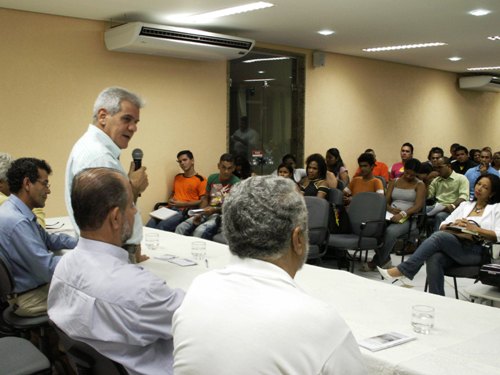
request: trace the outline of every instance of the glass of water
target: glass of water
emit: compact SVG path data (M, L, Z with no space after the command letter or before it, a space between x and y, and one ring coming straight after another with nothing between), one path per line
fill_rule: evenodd
M434 325L435 311L434 307L425 305L413 305L412 308L412 313L411 322L413 329L416 333L425 334L429 334L430 330Z
M206 243L202 241L193 241L191 245L191 253L194 260L198 262L203 261L206 259Z
M145 236L145 243L148 250L156 250L159 246L159 234L157 233L146 233Z

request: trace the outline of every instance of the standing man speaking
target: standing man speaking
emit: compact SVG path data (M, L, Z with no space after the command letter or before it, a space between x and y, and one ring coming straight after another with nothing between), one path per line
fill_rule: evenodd
M130 140L138 129L137 125L140 119L140 110L143 106L143 101L139 96L125 89L117 87L110 87L102 91L98 96L94 104L93 113L93 120L86 132L74 145L69 157L66 169L65 196L66 206L75 228L77 228L73 215L70 195L72 182L75 175L86 168L107 167L117 170L129 179L135 203L140 194L148 187L148 179L145 167L141 167L136 170L133 161L127 174L119 159L122 150L127 148ZM142 237L142 220L138 210L135 215L133 232L131 237L124 246L129 253L132 262L138 262L147 258L141 257L140 244Z

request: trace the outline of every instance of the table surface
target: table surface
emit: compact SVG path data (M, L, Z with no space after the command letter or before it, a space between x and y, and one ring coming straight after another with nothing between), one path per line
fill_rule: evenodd
M434 295L360 277L349 272L306 265L297 273L296 282L307 293L334 306L350 327L357 340L392 331L415 335L418 339L408 343L377 352L373 352L360 348L370 374L451 374L455 375L460 374L500 374L500 309L482 305ZM160 247L154 251L146 249L143 242L143 252L151 257L148 261L141 263L144 267L165 280L170 287L187 290L195 277L210 270L224 267L231 259L231 255L226 245L144 227L144 233L157 232L160 238ZM410 323L411 307L416 304L432 305L435 309L435 325L429 336L413 333ZM179 257L192 258L190 251L192 241L205 241L207 248L208 266L204 263L192 266L182 267L156 258L165 254L171 254Z

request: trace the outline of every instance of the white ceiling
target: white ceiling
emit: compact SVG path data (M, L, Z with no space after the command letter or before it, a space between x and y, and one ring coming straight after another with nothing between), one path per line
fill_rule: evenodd
M95 20L110 20L114 22L139 21L169 25L183 26L255 39L261 42L319 50L383 60L453 72L465 73L469 67L500 66L500 40L495 41L487 40L488 36L500 35L500 0L265 0L274 3L274 7L253 12L220 18L209 24L181 24L170 21L167 17L178 14L197 14L248 3L255 0L34 0L0 0L0 7ZM446 46L421 49L371 53L363 52L362 48L419 43L423 42L446 42ZM470 16L467 12L477 8L489 9L493 12L483 17ZM316 34L318 30L326 28L334 30L335 34L327 37ZM447 59L452 56L459 56L463 58L460 62L452 62ZM500 68L489 72L500 74Z

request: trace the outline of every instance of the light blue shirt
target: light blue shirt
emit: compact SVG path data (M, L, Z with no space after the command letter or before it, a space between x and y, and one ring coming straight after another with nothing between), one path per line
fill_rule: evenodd
M109 136L97 127L91 124L88 128L87 132L75 143L69 157L66 168L65 189L65 199L67 210L71 219L73 226L79 235L79 230L74 219L73 211L71 205L71 187L74 176L81 171L87 168L105 167L114 169L120 172L128 179L128 175L121 164L119 158L122 150L117 146ZM140 244L142 237L142 218L138 209L134 219L134 226L132 236L126 243L129 244Z
M48 299L48 313L51 320L70 337L86 343L107 357L123 365L130 375L141 375L172 374L173 359L172 316L184 299L184 291L177 289L170 289L163 280L138 265L128 263L128 254L124 249L107 243L84 238L80 238L77 248L63 257L57 266L50 287Z
M9 268L14 278L15 285L14 292L21 293L33 289L50 282L55 268L61 256L55 256L50 250L73 249L76 245L77 239L65 234L48 234L36 221L36 217L26 204L12 193L7 200L0 207L0 254Z
M480 169L480 164L479 166L473 167L466 171L465 176L469 181L469 186L470 192L469 196L470 200L473 200L474 196L474 188L476 180L478 179L481 174ZM488 174L492 174L500 177L498 171L489 165L488 168L487 172Z

